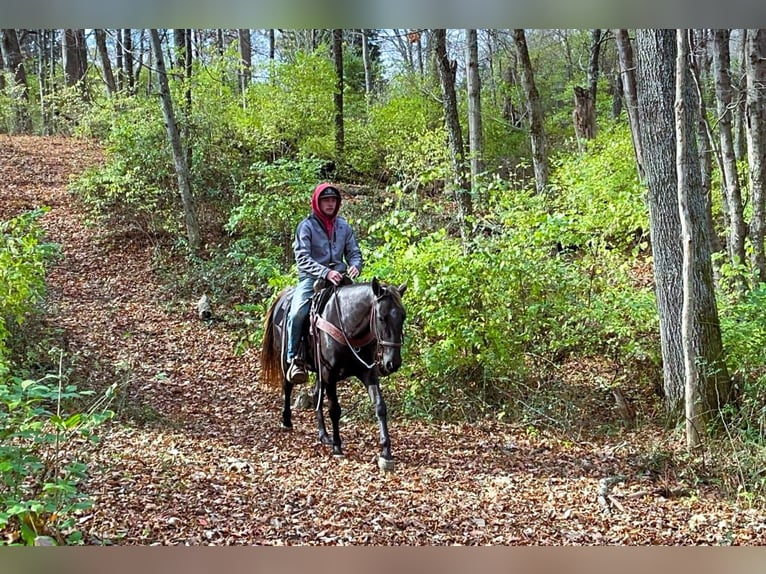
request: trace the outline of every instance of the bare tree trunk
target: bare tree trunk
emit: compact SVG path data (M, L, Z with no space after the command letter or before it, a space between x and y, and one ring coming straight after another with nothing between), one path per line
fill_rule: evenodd
M250 29L238 29L238 33L239 47L241 70L239 74L239 88L242 93L247 89L250 83L252 72L252 49L250 33Z
M753 212L750 227L750 238L753 250L752 265L755 278L755 287L766 280L766 256L764 249L766 195L766 100L763 93L763 87L766 83L766 29L747 29L747 130L750 185Z
M103 74L108 96L112 97L117 90L117 86L115 80L106 44L106 31L103 29L95 29L96 43L102 67L102 72Z
M124 61L124 66L126 78L126 85L128 94L135 95L134 55L133 50L132 33L132 29L122 29L122 36L123 53Z
M434 33L436 62L440 81L444 113L452 166L452 179L450 186L456 197L458 209L458 220L464 247L468 245L468 234L466 218L472 211L472 203L466 176L466 170L462 132L459 120L455 84L457 62L449 60L447 53L446 34L446 29L435 29Z
M528 50L524 29L514 29L513 34L521 66L521 78L527 102L527 109L530 120L530 135L537 193L543 193L548 192L549 172L542 106L535 82L534 75Z
M475 193L478 189L478 178L483 170L483 146L481 112L481 83L478 66L478 41L476 29L466 29L467 39L467 77L469 145L471 180L471 188Z
M268 29L269 45L269 60L274 60L275 58L276 46L275 29Z
M717 107L718 125L722 162L722 187L724 191L729 224L728 251L730 262L736 266L745 264L745 244L746 228L742 198L733 140L732 119L732 89L730 72L729 31L725 29L715 29L713 33L713 61ZM745 288L744 277L740 275L741 289Z
M19 89L20 98L15 103L16 127L20 133L30 133L32 129L32 124L30 115L27 106L29 102L29 90L26 73L17 34L15 29L2 29L2 39L0 46L7 67L13 74L15 84Z
M746 44L746 29L738 29L739 33L739 50L738 54L739 68L737 72L736 79L733 83L736 89L734 113L734 142L735 156L738 162L747 160L746 114L747 115L746 103L747 99Z
M344 98L343 94L344 88L343 53L343 29L333 29L332 39L333 41L333 54L336 76L336 89L334 95L335 119L335 145L336 161L337 165L340 170L344 170L345 142L344 117Z
M574 104L573 118L576 137L578 141L578 145L582 152L582 144L583 140L591 140L595 138L596 134L595 109L594 102L589 91L579 86L574 86Z
M657 302L659 315L665 397L669 412L676 411L685 395L685 373L682 329L683 297L683 258L678 187L675 117L674 111L676 42L674 30L666 29L640 29L636 31L638 107L646 171L651 239ZM694 103L696 98L694 91L685 89L685 123L686 153L680 160L685 167L684 184L689 192L687 199L692 225L693 268L694 330L693 339L706 415L715 412L716 408L731 400L731 383L724 359L715 293L708 230L705 224L705 202L703 196L698 152L694 130L698 120Z
M160 97L168 135L172 149L179 189L181 197L186 225L187 235L190 247L194 251L198 251L201 246L200 230L190 185L190 178L187 164L174 114L173 107L159 34L157 29L150 29L150 36L156 62L157 72L160 88Z
M361 43L362 49L362 55L365 78L365 93L368 100L372 95L373 88L372 77L372 65L369 52L369 43L368 34L366 29L362 29L360 30L362 37Z
M87 90L84 84L87 71L87 51L85 40L84 29L66 29L64 32L64 40L62 46L62 57L65 75L65 84L70 87L75 86L79 86L81 95L85 99L87 96Z
M691 450L701 443L704 426L701 411L698 384L698 364L694 346L694 319L695 313L693 291L693 270L695 265L692 233L693 225L689 207L690 185L687 180L688 160L692 154L688 140L695 137L694 132L687 123L687 104L689 55L688 36L687 30L677 29L677 41L675 108L676 157L677 188L683 257L682 271L683 299L681 319L682 341L685 377L685 408L687 448Z
M627 110L639 178L640 182L644 180L644 171L641 145L640 124L638 118L635 67L633 57L633 50L627 29L617 29L615 33L623 88L623 93Z
M711 251L718 253L723 252L723 247L714 225L712 214L712 186L713 158L715 158L719 169L722 169L722 162L716 146L712 130L709 124L705 94L702 86L707 84L706 80L709 75L708 40L706 30L695 30L689 33L689 55L691 59L688 65L693 81L691 85L696 91L696 98L699 108L697 115L697 135L702 192L705 202L705 224L707 228Z
M602 34L601 29L591 29L591 42L590 55L588 69L588 91L594 106L596 101L597 95L598 82L600 71L600 65L599 65L601 41Z

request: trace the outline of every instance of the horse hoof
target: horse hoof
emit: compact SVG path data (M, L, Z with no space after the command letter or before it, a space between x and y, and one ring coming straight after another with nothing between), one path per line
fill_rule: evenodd
M334 452L333 455L334 458L339 459L343 459L345 458L345 454L341 452Z
M292 425L285 425L284 422L281 426L281 430L285 432L293 431L292 430Z
M379 469L385 472L392 472L395 467L394 461L391 459L386 459L379 455L378 460L378 465Z

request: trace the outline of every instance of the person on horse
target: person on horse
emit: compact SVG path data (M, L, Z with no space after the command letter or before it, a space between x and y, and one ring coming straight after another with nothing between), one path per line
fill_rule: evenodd
M315 280L323 279L335 285L341 284L345 276L353 280L360 274L362 267L362 254L351 226L346 219L338 215L341 205L341 194L337 187L329 183L321 183L315 188L311 198L311 213L297 225L293 247L294 255L298 271L298 282L293 295L287 322L287 351L286 360L288 365L287 378L291 383L298 384L305 382L308 377L305 362L299 354L301 338L309 311L309 304L314 291Z

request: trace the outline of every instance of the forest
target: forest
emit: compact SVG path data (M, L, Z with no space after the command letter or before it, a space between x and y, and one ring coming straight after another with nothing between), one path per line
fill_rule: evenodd
M10 545L213 544L446 544L764 544L766 416L766 131L766 31L751 29L0 29L0 89L0 532ZM369 461L375 446L375 417L357 380L342 384L344 460L338 463L316 439L313 409L297 410L294 432L279 429L280 392L262 382L258 355L267 311L278 293L298 280L292 246L296 226L310 211L311 192L325 180L342 191L342 214L354 228L365 260L360 280L407 286L402 368L382 379L397 470L383 474Z

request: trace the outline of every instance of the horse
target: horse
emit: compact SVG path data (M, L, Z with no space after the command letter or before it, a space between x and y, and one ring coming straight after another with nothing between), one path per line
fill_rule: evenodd
M341 410L337 393L337 382L353 376L363 383L373 405L379 426L379 446L378 465L381 470L390 471L394 469L387 419L387 408L380 390L379 377L395 373L402 365L401 350L403 342L403 329L406 313L401 300L407 284L395 287L375 278L371 281L329 286L315 292L309 317L305 353L308 370L316 374L313 395L319 439L322 444L331 445L333 457L344 457L339 429ZM287 319L294 288L289 286L276 296L265 316L261 352L262 380L273 387L281 386L284 401L282 413L282 429L292 430L291 396L294 385L285 377L288 366L286 360ZM332 438L327 434L323 410L324 396L328 399L328 410L332 425Z

